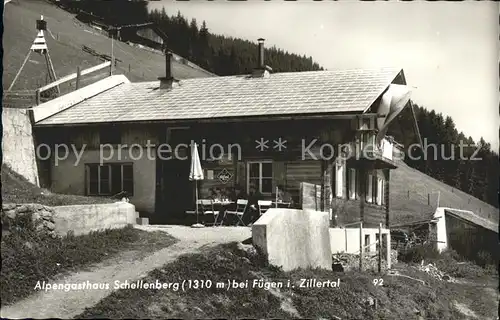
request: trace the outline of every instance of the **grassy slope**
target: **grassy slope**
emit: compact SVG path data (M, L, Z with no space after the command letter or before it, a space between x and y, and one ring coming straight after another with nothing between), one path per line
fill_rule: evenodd
M2 302L8 304L19 300L33 293L33 289L38 281L46 281L71 271L77 271L110 258L119 256L120 251L133 251L135 259L139 259L145 255L173 244L176 240L164 232L147 232L128 227L123 229L108 230L75 237L69 236L61 239L53 238L24 230L19 232L13 231L10 235L2 238L2 242L1 295Z
M466 305L482 318L495 316L496 304L492 294L485 295L485 288L454 283L440 282L413 268L409 267L401 273L426 281L425 285L413 279L355 272L341 273L319 270L302 270L286 273L269 266L258 256L247 256L237 249L235 243L214 248L202 254L183 256L177 261L154 271L146 277L146 281L174 282L191 279L218 281L225 282L232 280L242 281L262 278L286 283L289 278L296 288L283 288L279 293L258 289L222 289L210 288L173 291L172 289L154 290L121 290L114 293L80 315L76 318L108 317L113 318L272 318L319 318L334 319L338 317L345 319L416 319L415 310L419 310L425 319L462 319L466 318L453 306L453 299ZM322 280L335 280L339 277L341 282L340 288L299 288L299 282L302 278ZM367 306L364 300L368 296L378 300L379 309ZM383 286L373 286L374 278L383 278Z
M73 205L86 204L109 203L117 201L109 198L97 197L90 197L71 195L55 194L51 193L32 184L23 177L12 170L6 165L2 163L1 178L1 183L2 199L3 203L38 203L50 206Z
M473 211L477 215L494 222L498 224L499 218L499 210L496 208L472 196L443 183L411 167L400 161L397 169L391 171L390 184L391 224L403 223L430 218L436 210L438 190L440 193L439 206ZM428 194L431 194L430 201L430 205L428 205ZM408 199L408 189L411 193Z
M105 35L87 25L81 23L75 19L73 15L53 5L41 0L13 0L5 6L3 43L4 49L3 73L4 89L8 88L21 65L37 33L35 26L36 21L42 14L47 22L49 31L45 36L54 65L56 74L60 77L76 72L77 65L84 69L102 63L98 58L82 50L83 45L87 46L102 54L111 54L111 40ZM120 60L115 73L125 74L131 81L150 80L155 80L164 73L165 57L160 54L131 46L123 42L115 41L114 50L115 57ZM30 59L23 70L13 89L14 90L33 90L46 83L46 71L45 62L41 55L32 53ZM173 68L174 75L180 79L209 76L210 74L202 69L175 62Z

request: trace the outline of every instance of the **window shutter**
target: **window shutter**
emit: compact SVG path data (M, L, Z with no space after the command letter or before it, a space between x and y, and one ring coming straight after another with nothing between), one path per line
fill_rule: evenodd
M340 161L342 160L338 160L336 163L335 179L336 183L336 196L340 198L343 198L344 184L344 164Z
M367 181L367 186L366 201L370 203L374 202L373 201L373 176L372 174L368 174Z
M379 177L377 179L377 204L380 205L382 204L382 184L383 180Z
M285 163L281 161L278 162L273 162L273 194L275 191L277 186L282 184L284 188L286 184L286 176Z
M356 170L353 168L352 167L349 171L349 195L350 199L355 199L356 197Z

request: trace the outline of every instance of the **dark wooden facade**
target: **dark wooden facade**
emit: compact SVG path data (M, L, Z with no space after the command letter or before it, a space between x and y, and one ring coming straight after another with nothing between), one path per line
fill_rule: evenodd
M394 167L393 163L382 159L370 160L360 158L344 161L338 158L341 144L354 144L358 136L357 117L346 115L333 118L296 119L257 121L245 120L221 121L161 123L107 124L87 126L35 128L36 142L52 145L56 143L74 144L79 147L86 143L86 153L98 150L101 143L100 131L119 130L122 144L136 144L145 147L147 143L154 144L155 159L150 166L142 163L140 168L134 169L134 178L144 174L154 178L148 190L155 190L152 196L143 195L143 203L154 201L146 210L137 205L139 210L150 211L154 206L155 216L164 218L159 221L168 221L170 217L181 216L193 203L193 183L188 180L190 165L189 143L194 140L199 146L198 150L206 178L198 184L200 197L209 197L211 188L230 188L238 185L247 190L249 183L249 166L270 168L271 176L260 175L258 181L272 191L264 194L272 200L275 187L281 184L298 203L300 182L306 182L321 185L324 210L332 210L340 224L362 220L370 226L376 226L380 223L386 224L389 210L388 184L389 170ZM385 172L384 205L365 204L364 197L365 175L357 174L357 199L348 200L347 172L351 167L363 172L376 168ZM343 182L337 187L336 166L342 162L345 166ZM42 183L50 187L53 179L62 179L46 172ZM164 147L162 153L157 147L162 144L168 145L171 151L181 144L185 144L176 155ZM54 169L53 159L40 166L44 170ZM342 196L338 197L337 188L343 188ZM135 183L134 190L141 190L142 186ZM218 179L223 172L228 179ZM271 163L268 165L255 165L255 163ZM259 140L266 144L258 145Z

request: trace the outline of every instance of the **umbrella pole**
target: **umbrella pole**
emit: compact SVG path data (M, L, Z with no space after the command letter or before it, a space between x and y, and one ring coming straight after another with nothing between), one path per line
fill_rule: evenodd
M197 220L197 224L199 223L198 210L198 195L197 180L195 180L195 207Z
M276 186L276 194L275 199L276 197L275 202L275 208L278 208L278 186Z

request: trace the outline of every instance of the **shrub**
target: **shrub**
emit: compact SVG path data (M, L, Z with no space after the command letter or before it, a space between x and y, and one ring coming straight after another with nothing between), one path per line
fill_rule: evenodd
M411 262L415 263L420 262L423 260L425 261L438 259L439 255L439 252L435 246L431 244L427 244L425 245L421 245L412 247L405 251L400 253L397 259L404 262Z
M477 253L477 255L476 260L479 265L483 267L485 267L489 265L494 265L495 263L495 262L492 256L489 252L482 250Z

